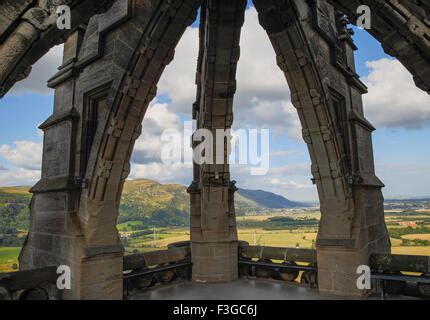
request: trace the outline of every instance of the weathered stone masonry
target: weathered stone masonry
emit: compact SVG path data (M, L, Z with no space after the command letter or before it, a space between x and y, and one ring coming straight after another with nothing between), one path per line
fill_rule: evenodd
M31 71L31 67L35 63L54 46L64 42L71 33L82 24L87 23L90 18L97 13L104 12L111 6L114 0L100 0L96 1L80 0L42 0L38 1L34 0L5 0L0 3L0 56L2 57L0 61L0 97L4 96L7 92L16 82L21 80L28 76ZM56 10L59 5L69 5L71 9L73 18L71 30L61 30L57 28L57 15Z
M430 94L430 0L387 0L383 1L367 0L327 0L331 3L341 12L348 15L352 23L356 22L358 17L357 8L361 5L366 5L370 7L371 11L371 29L367 31L378 40L381 44L386 53L395 57L409 70L414 77L415 82L418 87Z
M234 185L230 180L230 175L228 162L229 156L228 145L230 137L222 137L223 141L217 141L216 129L227 130L231 129L233 122L233 98L236 91L236 69L240 54L239 40L241 28L244 22L244 16L246 5L246 1L215 0L206 2L202 9L200 31L201 42L198 71L196 76L198 88L197 101L194 106L193 116L197 121L197 129L209 129L214 137L216 145L224 145L224 164L218 164L216 150L213 153L213 164L196 165L194 180L190 188L192 212L191 219L191 231L193 270L193 279L197 281L209 281L214 282L235 280L238 276L238 251L237 234L234 207Z
M55 91L54 114L41 125L44 135L42 179L34 186L31 207L31 229L20 257L21 268L27 269L64 264L72 266L73 288L61 298L90 299L97 298L118 299L122 298L122 272L123 250L115 227L124 182L130 172L130 159L134 144L142 130L142 121L149 103L156 95L158 81L166 65L172 61L175 48L187 26L193 23L201 6L200 50L196 76L197 100L192 109L198 127L211 130L232 128L233 120L233 100L236 89L236 69L240 54L240 33L244 20L246 0L171 0L51 1L5 0L0 6L0 25L0 82L1 96L29 73L32 65L55 44L64 42L64 57L58 73L48 82ZM340 19L346 14L353 23L359 1L254 0L261 24L270 38L279 66L284 73L303 128L303 137L308 146L312 161L312 174L320 196L322 217L317 242L320 292L345 296L362 296L355 286L357 265L368 264L369 254L389 252L390 245L384 219L382 183L375 175L371 134L374 129L364 116L361 96L368 91L355 73L354 45L347 29ZM193 181L190 187L193 280L208 282L230 281L237 278L237 235L234 207L235 184L231 181L229 165L195 165ZM387 52L398 58L414 76L417 86L428 92L430 87L429 30L429 1L362 1L372 7L374 28L370 31L382 44ZM55 6L70 3L75 18L72 30L60 32L55 26ZM228 143L225 137L221 143L228 159Z
M116 222L123 184L130 171L129 162L134 143L140 134L143 117L149 103L156 95L156 86L164 68L173 58L175 48L184 31L195 19L200 1L136 1L133 8L127 0L120 0L105 14L93 17L84 31L80 29L68 38L65 47L65 63L49 84L56 89L54 115L41 126L45 130L44 157L42 179L32 190L34 194L31 210L32 227L20 260L23 268L35 268L47 265L66 264L72 266L74 287L69 298L111 298L120 299L122 295L122 259L123 251L116 229Z
M389 236L384 222L383 197L381 191L383 184L374 174L371 133L374 129L364 117L361 95L367 91L355 73L353 52L354 46L347 31L335 23L337 12L324 1L317 1L312 5L308 5L302 1L287 1L282 4L269 0L256 0L255 5L259 12L260 22L269 35L277 56L278 65L284 72L291 91L292 103L296 107L302 124L304 141L308 144L312 162L312 174L318 189L322 214L317 241L318 253L319 287L321 292L343 295L361 295L356 286L356 270L359 265L366 265L370 254L376 252L386 252L390 250Z

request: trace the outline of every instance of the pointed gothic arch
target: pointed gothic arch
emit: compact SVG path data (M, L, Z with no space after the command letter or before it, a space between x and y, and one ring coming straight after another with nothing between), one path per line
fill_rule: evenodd
M50 81L50 86L56 89L54 113L41 127L45 133L42 178L32 190L34 195L31 207L31 230L20 256L21 268L31 269L49 265L67 265L71 267L73 288L63 298L91 299L96 298L122 299L122 270L123 250L116 228L119 204L124 183L130 171L130 159L135 141L141 133L143 117L149 104L156 96L157 84L166 65L172 61L175 49L186 28L192 24L196 18L200 0L168 0L138 1L118 0L106 14L93 17L84 31L79 29L69 37L65 45L64 63L59 72ZM89 139L90 131L94 136Z
M34 196L31 205L31 230L20 257L21 267L27 269L62 264L71 265L73 272L73 289L62 298L121 298L123 252L115 226L123 184L130 171L129 163L134 144L142 129L141 124L148 104L156 95L157 83L165 67L173 58L174 50L186 27L194 21L198 9L203 2L200 50L197 75L197 101L192 112L200 127L212 130L231 127L233 119L233 99L236 87L235 74L240 52L239 42L246 0L215 0L116 0L108 12L91 18L87 25L76 29L69 35L65 44L64 63L49 84L56 89L54 113L41 127L45 132L42 178L32 190ZM266 29L276 53L278 65L284 72L303 127L303 136L308 145L312 161L312 171L321 201L322 218L318 238L319 289L323 292L342 295L360 295L355 285L356 266L367 263L371 252L389 252L389 240L383 213L382 183L374 174L371 133L375 129L364 117L361 96L367 90L354 73L353 44L347 33L336 23L337 11L328 1L277 0L254 0L262 26ZM228 281L237 278L237 237L234 213L234 185L230 181L229 167L224 165L195 166L193 183L190 187L193 276L196 281Z
M308 146L312 162L313 179L318 189L322 214L318 233L317 244L319 279L319 291L331 294L361 294L357 289L354 281L357 267L368 263L369 256L374 252L390 252L390 240L384 220L383 198L381 189L384 185L375 175L371 135L374 128L364 117L361 95L366 93L366 87L359 80L355 72L353 53L355 47L345 30L336 24L336 12L333 7L323 2L316 2L311 5L300 1L286 1L281 3L269 0L253 0L259 14L260 22L268 34L276 53L278 65L284 73L291 91L292 101L298 112L303 130L303 137ZM342 260L342 269L336 266Z

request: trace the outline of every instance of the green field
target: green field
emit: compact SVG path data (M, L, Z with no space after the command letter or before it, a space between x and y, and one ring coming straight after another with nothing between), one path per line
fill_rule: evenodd
M13 265L18 263L18 256L20 252L21 248L15 247L0 247L0 273L3 272L13 271Z
M255 216L242 216L237 218L239 239L246 241L253 245L261 245L279 247L315 248L320 213L313 211L305 211L303 212L288 212ZM430 245L421 245L423 241L429 241L430 237L428 220L429 216L420 212L410 212L403 214L399 212L387 212L386 219L391 236L392 253L397 254L422 255L430 256ZM185 227L177 228L158 228L146 229L141 221L130 221L119 224L118 228L127 254L165 249L170 243L189 240L190 238L189 228ZM16 264L20 249L16 247L10 248L0 247L0 272L12 271L12 266ZM404 226L405 221L415 226Z
M129 221L117 225L118 231L129 231L138 230L143 226L143 222L139 221Z
M320 212L305 211L300 213L269 214L254 216L242 216L237 218L239 239L246 241L253 245L260 245L280 247L289 247L314 248L317 235L318 223L314 221L320 219ZM422 212L409 212L403 215L397 211L395 214L387 213L386 220L390 223L389 230L392 235L391 241L393 254L399 254L422 255L430 256L430 246L416 245L412 244L406 245L404 240L414 239L429 240L429 233L426 231L429 226L427 223L428 215L422 215ZM156 233L150 233L127 241L126 246L126 252L130 253L138 251L143 252L150 250L162 249L166 248L168 244L173 242L189 240L189 232L188 228L180 228L176 229L157 229ZM399 224L405 221L417 223L417 227L405 227ZM130 235L135 231L120 233ZM288 218L284 221L278 218ZM287 219L294 219L291 222Z
M170 243L189 240L190 236L189 227L189 197L185 186L174 184L163 184L150 180L126 181L119 210L118 229L127 254L165 249ZM262 191L239 190L235 197L235 201L239 239L255 245L286 247L315 248L317 234L321 213L313 206L297 209L293 206L283 209L279 202L288 202L288 199ZM390 233L393 253L430 256L430 201L424 199L418 203L413 201L402 202L391 206L385 215L387 226ZM27 187L0 188L0 272L11 271L16 267L19 248L24 242L29 225L29 204L31 197Z
M430 234L410 234L402 236L402 238L410 240L418 239L421 240L430 240Z

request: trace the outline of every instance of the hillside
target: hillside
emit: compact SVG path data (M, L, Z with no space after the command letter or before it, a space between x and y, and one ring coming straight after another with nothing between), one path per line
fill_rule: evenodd
M13 233L19 230L27 230L29 226L29 214L28 205L31 199L31 194L28 192L29 188L27 187L14 187L12 188L0 188L0 234L5 233Z
M189 224L189 210L190 212L189 197L185 187L181 185L171 184L163 184L150 180L136 180L134 181L127 181L124 187L118 222L119 224L129 221L141 221L145 226L152 227L185 226Z
M118 222L120 225L126 223L129 228L143 229L141 227L166 227L187 226L189 222L189 197L185 186L176 184L161 184L155 181L142 179L142 180L127 181L124 187ZM14 188L0 188L0 234L13 234L20 230L28 230L29 220L29 213L28 206L31 196L28 192L29 187L18 187ZM240 189L236 194L236 215L257 214L276 209L294 208L304 206L280 196L266 191Z
M282 209L291 208L304 207L305 205L295 202L289 200L282 196L269 192L261 190L253 190L239 189L238 194L245 198L250 199L259 206L265 209Z

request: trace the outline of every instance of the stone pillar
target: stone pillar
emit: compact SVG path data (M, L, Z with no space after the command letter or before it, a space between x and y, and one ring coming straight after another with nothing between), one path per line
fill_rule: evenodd
M200 205L202 210L200 215L193 215L191 228L192 232L191 238L192 244L193 280L199 282L219 282L232 281L238 279L238 249L237 234L234 211L230 211L232 202L234 204L233 193L229 187L222 186L220 187L209 187L203 188L205 195L201 197L200 190L198 194L191 194L192 202L200 198L200 203L194 203L195 209Z
M374 129L364 116L361 96L368 90L355 73L352 39L345 32L338 23L339 14L327 1L319 0L309 2L298 0L279 1L271 0L253 0L259 13L260 22L267 32L277 55L278 65L284 72L290 88L292 102L297 110L303 129L303 139L307 143L312 163L313 182L317 185L321 207L321 217L317 242L319 291L324 294L357 297L362 297L367 293L357 288L357 266L369 264L369 255L376 252L386 253L390 248L389 238L384 219L383 199L381 189L383 185L375 174L371 133Z
M216 282L231 281L238 278L238 243L234 209L234 194L235 188L230 179L230 173L228 161L230 153L229 143L230 135L228 131L225 135L219 135L219 130L225 131L231 129L233 118L233 99L236 88L235 74L240 53L239 42L241 28L243 24L246 5L246 0L235 1L211 0L206 3L201 12L200 53L197 75L198 92L193 114L197 122L198 129L205 129L210 133L214 143L212 151L206 150L206 154L212 161L203 163L195 166L194 182L189 190L191 195L191 232L193 271L193 280L200 282ZM217 156L217 145L224 151L223 157ZM194 141L194 149L199 145Z
M77 102L77 97L81 97L79 91L79 69L77 65L79 53L84 40L85 29L79 28L69 36L64 45L63 63L59 68L59 72L49 80L49 86L55 89L54 109L53 114L40 127L44 132L42 178L31 190L33 197L31 204L30 231L20 257L21 270L64 265L70 267L72 288L61 292L61 299L122 299L122 278L123 248L117 235L110 238L108 243L99 244L89 246L79 213L82 205L82 191L88 187L88 182L85 177L85 170L89 156L90 139L97 131L89 132L89 109L97 108L97 118L92 120L96 123L100 122L104 105L102 95L100 100L90 101L84 106ZM104 219L98 225L112 224L112 219L116 219L116 207L108 204L103 209ZM89 208L93 214L99 214L94 208Z
M74 98L75 76L69 71L72 69L82 42L83 30L78 29L66 40L64 48L63 63L58 74L49 81L55 90L55 102L53 115L46 120L40 127L44 132L44 138L42 172L41 180L31 189L33 196L30 207L30 231L19 258L20 262L20 268L24 270L53 266L67 265L72 269L72 290L63 292L63 298L77 298L78 269L77 256L83 255L84 245L82 238L83 236L76 215L79 209L79 201L82 185L75 173L75 154L78 141L76 134L79 124L79 112L75 109Z
M142 131L142 121L149 104L156 96L158 82L167 64L172 61L177 44L188 26L192 24L196 17L200 0L163 1L159 0L116 0L107 13L94 16L83 29L79 29L67 39L64 51L64 61L59 71L49 82L50 87L55 88L55 99L54 114L41 126L45 131L42 179L32 190L35 194L31 210L31 230L21 257L22 267L27 269L61 264L70 266L72 274L72 290L63 292L63 298L84 299L122 299L123 249L116 226L123 185L130 172L130 160L135 142Z
M351 174L347 178L351 187L351 203L349 209L351 213L351 223L344 224L335 216L330 220L329 206L324 208L326 201L322 199L322 208L326 212L321 222L317 245L319 281L319 289L322 294L357 297L364 297L368 292L357 289L357 266L369 264L369 258L372 253L390 253L390 240L384 217L384 199L382 193L383 184L378 178L375 173L372 139L372 133L375 129L365 118L363 109L362 94L367 93L367 88L357 79L354 52L357 48L351 37L352 31L347 28L344 18L336 21L339 41L337 50L344 65L350 73L349 84L344 107L348 115L346 126L339 123L342 132L342 139L345 145L345 159ZM338 239L339 232L345 225L349 226L351 235L350 239ZM339 101L336 97L332 97L331 103L336 105ZM340 13L334 11L334 17L341 17Z

